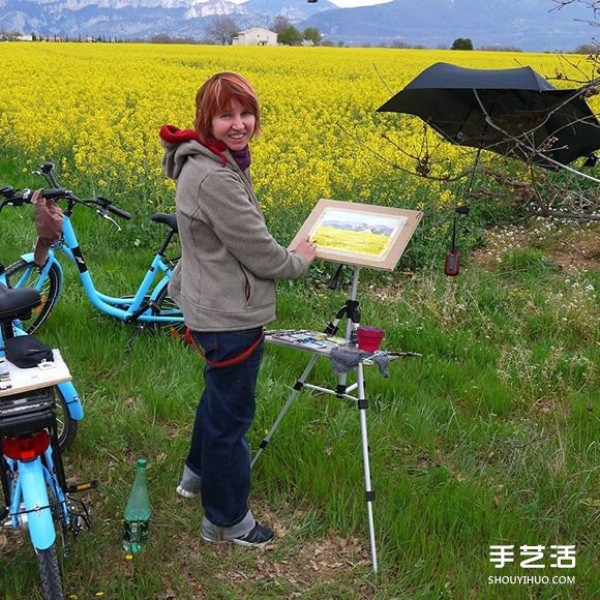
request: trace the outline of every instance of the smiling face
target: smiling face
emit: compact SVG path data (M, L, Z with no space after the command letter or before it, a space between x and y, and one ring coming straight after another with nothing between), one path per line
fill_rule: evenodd
M241 150L247 145L251 138L258 136L261 130L260 107L256 93L248 81L242 76L233 72L220 72L212 76L201 86L196 95L196 114L194 128L201 142L205 144L213 137L224 142L230 150Z
M247 145L254 135L256 120L254 113L248 108L244 106L236 99L232 98L224 109L216 113L211 122L212 133L215 138L222 141L231 150L242 150Z

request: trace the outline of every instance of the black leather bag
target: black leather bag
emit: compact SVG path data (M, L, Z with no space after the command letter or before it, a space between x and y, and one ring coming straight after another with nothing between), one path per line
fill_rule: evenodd
M24 335L11 338L5 340L5 353L6 359L15 365L20 368L26 368L35 367L44 361L54 361L52 350L47 345L30 335Z

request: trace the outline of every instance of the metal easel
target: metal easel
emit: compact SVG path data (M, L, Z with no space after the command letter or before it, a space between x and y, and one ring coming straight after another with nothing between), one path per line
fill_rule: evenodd
M336 390L311 384L306 381L318 360L324 354L315 352L301 376L296 382L287 400L269 431L261 443L251 463L252 468L270 441L285 415L300 392L305 389L333 395L339 398L345 398L356 402L359 412L362 446L363 462L371 554L373 571L377 573L378 569L373 512L373 502L375 498L375 493L372 488L370 470L366 412L368 407L368 401L365 396L365 392L363 368L365 360L359 360L356 372L356 382L350 385L346 385L347 377L346 373L339 374ZM346 301L345 305L337 312L333 321L329 323L325 329L326 334L333 335L337 332L339 324L343 318L347 318L345 337L349 342L355 342L356 336L355 332L360 323L360 312L357 297L358 284L360 267L355 265L352 279L351 296ZM329 285L330 289L335 289L342 269L345 265L340 264ZM275 341L270 339L267 332L267 341Z

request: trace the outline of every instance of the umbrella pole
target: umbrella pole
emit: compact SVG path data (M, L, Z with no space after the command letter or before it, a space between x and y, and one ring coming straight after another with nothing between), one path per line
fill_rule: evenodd
M468 179L464 194L463 199L464 200L471 190L475 173L477 170L479 164L481 152L482 148L477 148L475 159Z
M452 228L451 249L446 253L444 271L447 276L458 276L461 252L456 250L456 238L457 214L468 214L469 210L466 203L466 197L471 191L474 178L480 160L481 148L478 147L475 158L467 183L463 196L463 202L462 206L456 206L453 221Z

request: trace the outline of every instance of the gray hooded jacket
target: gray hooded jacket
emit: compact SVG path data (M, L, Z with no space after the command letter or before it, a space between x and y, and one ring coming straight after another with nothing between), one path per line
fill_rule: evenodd
M249 329L265 325L276 318L276 297L274 280L296 278L306 275L309 265L304 258L289 251L277 243L268 231L247 171L243 173L228 152L223 153L228 162L224 165L218 155L196 141L187 141L177 144L171 144L162 139L164 148L163 169L167 176L177 181L176 203L179 234L182 254L168 288L169 295L181 307L187 326L196 331L229 331Z

